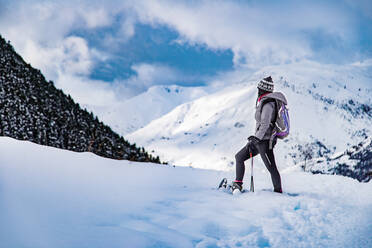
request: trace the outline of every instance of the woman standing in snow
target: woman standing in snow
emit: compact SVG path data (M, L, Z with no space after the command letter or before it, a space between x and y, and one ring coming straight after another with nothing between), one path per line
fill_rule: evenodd
M258 84L258 97L256 103L256 111L255 115L256 125L255 135L249 137L247 145L240 150L235 156L236 162L236 178L232 185L232 190L238 189L242 190L243 179L245 171L245 167L244 162L252 156L252 158L259 153L266 167L270 173L275 192L282 193L281 178L276 165L273 150L276 143L276 138L271 139L277 112L276 100L281 101L285 104L287 104L287 100L283 94L279 92L274 92L274 84L271 75L261 80Z

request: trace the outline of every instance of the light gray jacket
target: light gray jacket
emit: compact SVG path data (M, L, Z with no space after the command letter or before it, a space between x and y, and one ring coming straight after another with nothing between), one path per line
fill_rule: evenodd
M287 101L284 95L280 92L273 92L263 96L258 105L257 103L255 116L256 124L255 136L261 140L270 140L273 131L273 127L272 123L276 120L273 119L276 118L276 106L275 101L271 101L267 102L268 99L275 99L281 101L287 105Z

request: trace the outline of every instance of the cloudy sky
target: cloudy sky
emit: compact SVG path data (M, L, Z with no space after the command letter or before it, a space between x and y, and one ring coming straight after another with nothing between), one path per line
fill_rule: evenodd
M48 80L53 80L57 86L70 93L83 103L101 105L130 97L145 91L149 87L160 84L175 84L187 86L202 85L213 77L242 68L257 69L265 65L288 64L304 60L310 60L326 64L347 64L366 61L372 57L372 2L368 0L312 0L308 1L274 0L239 0L233 1L207 0L203 1L189 0L108 0L104 1L88 0L72 1L0 0L0 34L13 45L25 60L41 70Z

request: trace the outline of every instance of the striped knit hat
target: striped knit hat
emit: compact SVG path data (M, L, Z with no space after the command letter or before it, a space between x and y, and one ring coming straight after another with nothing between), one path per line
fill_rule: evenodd
M258 87L257 88L261 89L268 92L273 92L274 90L274 84L272 79L270 75L269 77L267 77L263 79L258 83Z

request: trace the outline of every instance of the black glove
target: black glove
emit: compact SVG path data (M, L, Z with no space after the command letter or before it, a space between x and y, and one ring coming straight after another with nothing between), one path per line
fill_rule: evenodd
M255 136L249 136L248 139L250 142L251 143L255 144L253 145L258 145L259 144L261 140L259 139Z
M246 146L246 150L247 149L249 153L253 153L257 148L256 148L260 141L260 139L258 139L258 138L254 136L250 136L249 138L248 136L248 141L249 141Z

